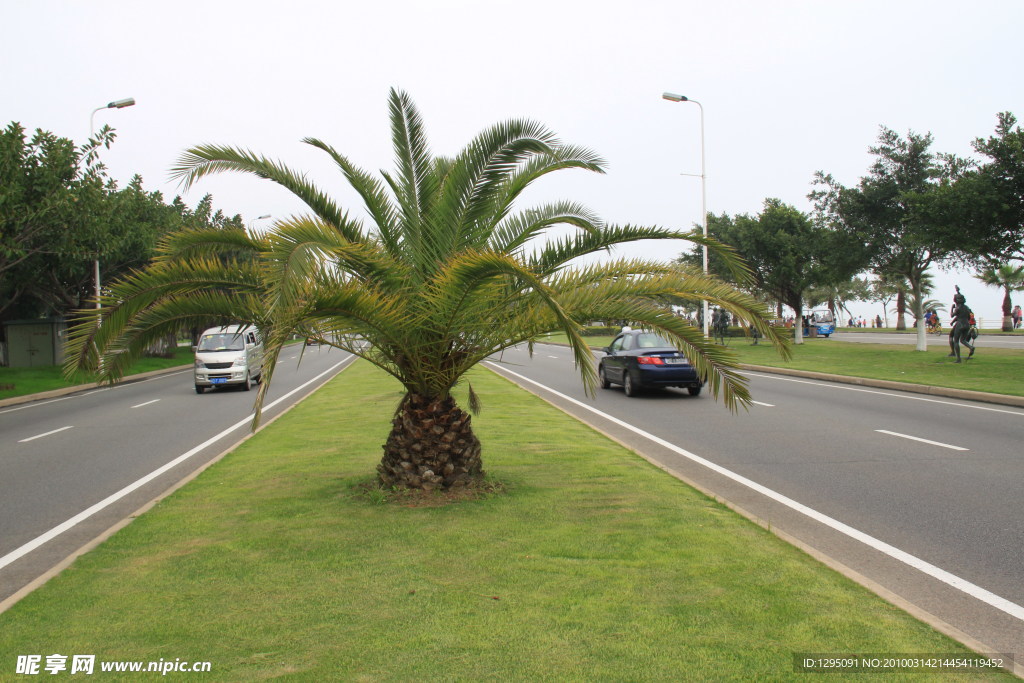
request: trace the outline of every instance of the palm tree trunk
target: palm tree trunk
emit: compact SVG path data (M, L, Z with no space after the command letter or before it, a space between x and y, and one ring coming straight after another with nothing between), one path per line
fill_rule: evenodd
M896 330L906 330L905 313L906 308L905 297L905 291L903 287L898 288L896 308L897 312Z
M482 478L481 444L471 429L470 415L459 408L451 397L440 400L409 392L402 401L392 422L393 427L384 447L384 455L377 469L380 480L386 486L430 490L464 486Z
M1009 285L1004 285L1004 291L1005 293L1002 305L1003 318L1001 327L1001 331L1008 332L1013 332L1012 308L1011 289Z

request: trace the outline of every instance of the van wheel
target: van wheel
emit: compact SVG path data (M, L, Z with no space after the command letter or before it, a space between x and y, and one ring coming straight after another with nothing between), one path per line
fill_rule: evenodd
M205 390L205 386L195 385L195 390L197 394L203 394Z
M244 380L243 387L244 391L250 391L252 387L252 382L251 378L247 372Z

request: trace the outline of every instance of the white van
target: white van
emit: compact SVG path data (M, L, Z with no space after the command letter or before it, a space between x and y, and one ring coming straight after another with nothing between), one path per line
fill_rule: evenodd
M264 351L263 342L258 330L253 326L231 325L230 326L211 328L204 331L195 347L194 380L196 393L202 394L206 388L228 385L240 385L247 391L262 379Z

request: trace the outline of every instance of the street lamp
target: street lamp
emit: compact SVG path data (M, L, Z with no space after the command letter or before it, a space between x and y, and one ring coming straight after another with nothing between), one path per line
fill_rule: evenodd
M90 117L90 139L95 135L94 126L94 115L100 110L113 108L120 109L135 105L135 99L130 97L111 102L106 105L93 110ZM101 306L100 298L101 292L100 267L97 249L97 256L94 262L94 279L96 302L96 308L100 310Z
M705 147L704 140L704 118L703 107L699 102L682 95L666 92L661 96L666 100L674 102L692 102L698 106L700 114L701 152L701 171L700 175L702 192L702 219L703 235L706 240L708 235L707 224L706 197ZM703 332L706 339L709 335L709 305L706 298L703 302ZM706 276L709 272L708 263L708 249L705 243L702 248L703 271Z
M257 221L263 220L271 218L271 214L264 214L253 219L249 222L248 227L248 232L253 235L253 227Z

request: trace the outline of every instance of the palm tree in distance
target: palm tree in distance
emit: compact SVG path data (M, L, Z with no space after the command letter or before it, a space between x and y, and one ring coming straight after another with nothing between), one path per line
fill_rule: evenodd
M300 173L245 150L204 144L186 151L172 171L186 188L207 175L228 171L248 173L283 186L305 202L310 214L279 221L263 236L248 235L244 230L191 230L169 237L150 266L111 287L101 309L86 311L70 337L68 367L101 368L106 381L115 381L151 338L180 327L216 319L251 324L264 331L267 375L256 397L256 422L281 348L294 335L309 336L362 357L399 379L406 392L395 414L377 474L385 485L427 489L465 485L482 476L480 443L450 392L469 369L496 352L558 329L566 334L585 387L592 392L597 380L592 355L580 332L588 320L623 319L659 332L679 347L730 410L749 403L749 394L732 353L705 340L700 330L672 314L664 297L705 298L751 324L788 355L784 340L768 323L762 304L731 286L674 265L627 258L572 268L571 262L619 244L646 239L703 239L695 233L629 225L606 225L587 209L569 200L513 212L514 203L532 182L558 169L603 170L604 162L589 150L561 144L547 128L527 120L512 120L481 131L454 159L430 154L420 116L407 94L392 89L388 103L397 170L373 178L320 139L303 140L328 154L361 198L372 226L351 217ZM539 240L551 226L571 226L575 233L550 241ZM709 246L722 254L738 274L744 269L728 249L711 240ZM477 410L477 398L469 386L470 410Z
M990 264L978 271L975 277L986 285L1004 288L1004 297L1002 303L1002 311L1003 315L1001 331L1013 331L1012 308L1012 302L1011 295L1012 291L1024 289L1024 265L1006 264Z

